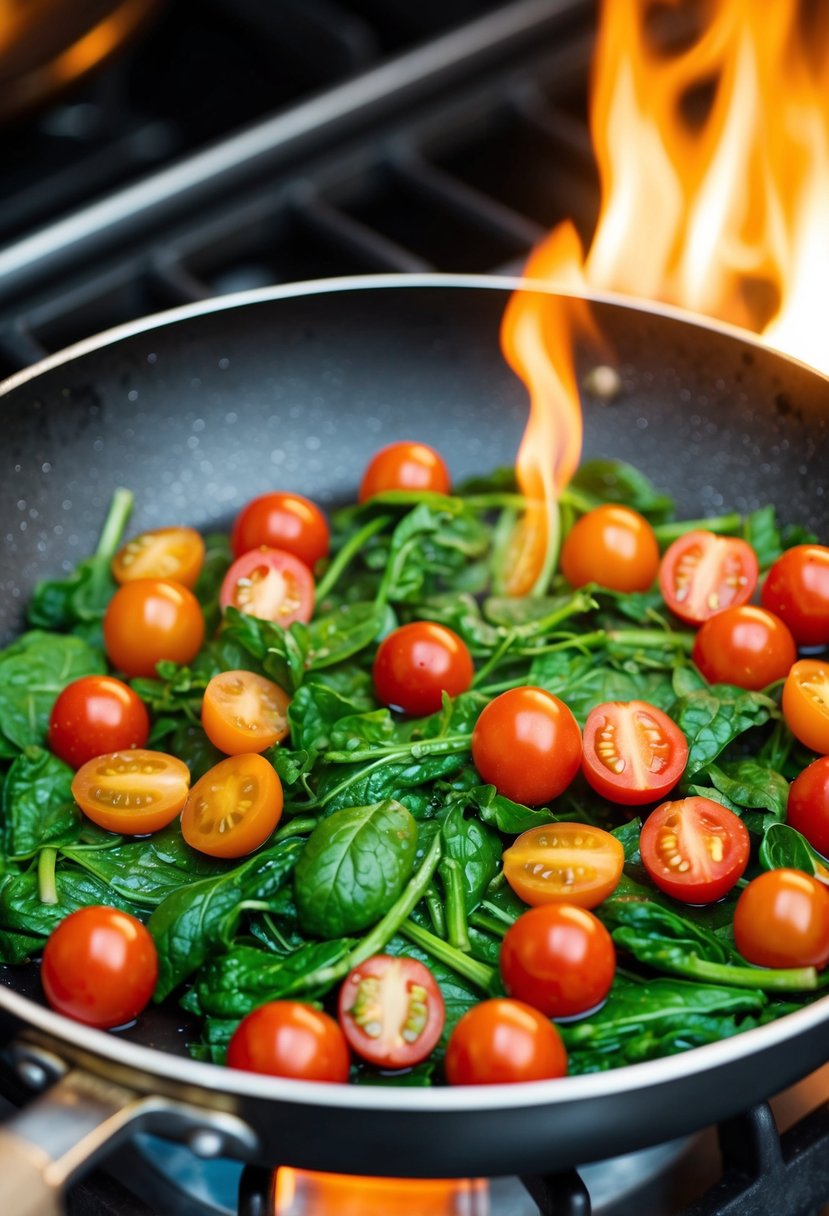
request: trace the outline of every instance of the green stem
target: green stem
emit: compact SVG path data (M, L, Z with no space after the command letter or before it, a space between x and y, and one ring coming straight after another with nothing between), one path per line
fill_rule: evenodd
M400 928L402 935L487 994L494 992L497 976L494 969L476 960L456 949L448 943L430 933L411 920L407 920Z
M730 513L718 517L681 521L673 521L655 526L654 531L660 548L665 548L675 540L691 531L703 530L720 534L728 534L740 532L744 518L738 513Z
M448 754L468 749L471 743L471 733L442 736L434 739L417 741L404 745L395 745L350 751L338 751L326 752L323 756L323 760L328 763L348 764L381 758L386 759L408 758L419 759L432 755Z
M443 939L446 935L446 919L443 904L434 883L431 881L424 894L424 899L435 933Z
M522 512L526 507L526 498L518 492L502 491L461 496L465 505L473 510L483 510L503 508L509 508Z
M312 832L319 822L319 818L309 817L304 818L298 817L288 821L278 830L273 838L273 843L288 837L302 835Z
M475 911L468 916L469 924L475 927L498 937L503 938L508 930L508 926L501 920L480 911Z
M112 558L120 547L125 527L133 508L134 496L132 492L125 488L120 487L115 490L103 527L95 553L96 557L108 560Z
M652 647L658 649L664 647L679 650L691 654L696 634L690 631L672 631L657 629L626 629L608 631L606 636L609 644L635 649Z
M41 904L57 905L59 901L56 880L56 871L57 849L48 847L40 850L37 869L38 877L38 893Z
M513 634L508 634L500 643L494 652L487 661L483 664L474 677L472 683L472 687L476 688L480 687L481 683L502 660L508 653L514 643L517 639L517 635Z
M439 866L439 873L443 884L446 897L446 917L448 942L456 949L468 953L471 948L468 932L463 875L459 864L455 858L444 857Z
M342 547L316 586L315 597L317 604L322 603L346 568L371 537L380 532L392 521L392 516L380 515L371 520L355 533Z
M481 903L480 907L493 918L497 920L508 929L514 923L518 915L512 915L497 905L488 900L484 899ZM504 872L500 870L498 877L502 877ZM490 882L489 890L493 890L493 884Z
M817 972L814 967L771 969L735 966L730 964L719 964L694 957L686 966L676 972L695 978L737 987L760 989L766 991L782 992L815 990L818 986Z

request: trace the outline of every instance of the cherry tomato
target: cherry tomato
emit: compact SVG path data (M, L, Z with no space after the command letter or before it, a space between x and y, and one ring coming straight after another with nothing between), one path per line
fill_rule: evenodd
M645 821L640 836L640 849L643 864L654 884L668 895L689 904L707 904L717 901L730 891L742 875L748 862L750 847L749 834L741 819L730 810L714 800L695 795L682 800L666 802L655 809Z
M796 645L788 628L781 619L764 609L751 605L743 605L724 609L701 625L694 641L692 659L709 683L725 683L752 690L759 690L786 677L797 657Z
M256 1008L241 1021L228 1044L227 1066L246 1071L309 1081L343 1083L348 1080L350 1063L348 1046L342 1030L334 1019L306 1004L286 1000L267 1003Z
M111 567L114 579L120 584L139 579L162 579L174 581L192 589L196 582L203 566L205 553L204 541L197 531L188 527L170 527L145 532L130 540L121 548L112 560Z
M186 802L190 783L190 771L181 760L161 752L136 749L97 756L83 765L75 775L71 788L73 797L85 815L102 828L125 835L142 835L152 833L166 826L180 813Z
M793 664L784 684L782 699L782 707L786 724L795 736L807 747L822 754L829 754L829 664L815 660L799 660Z
M615 949L608 930L592 913L581 907L565 904L550 904L534 908L520 916L504 937L500 957L500 968L505 987L509 995L530 1005L549 1017L568 1017L588 1012L606 999L615 975Z
M818 852L829 857L829 757L821 757L813 762L796 777L789 789L787 805L787 820L790 826L799 831Z
M524 686L503 693L488 704L479 716L472 735L472 755L475 766L483 780L495 786L498 792L515 801L531 805L546 803L561 794L578 772L582 752L581 733L572 712L557 697L541 688Z
M427 621L417 621L397 628L385 637L378 648L373 667L373 677L376 695L381 703L409 714L425 715L440 711L443 691L454 697L468 689L474 676L474 667L468 648L458 635L443 625Z
M604 703L594 708L588 716L584 729L582 769L589 784L601 795L611 801L625 805L640 805L663 798L674 786L682 775L688 756L688 746L684 735L677 725L660 709L641 701Z
M154 991L158 970L157 954L153 939L142 923L132 916L111 907L89 905L74 912L62 920L47 940L42 959L41 980L46 997L51 1007L66 1016L101 1029L124 1025L138 1016L146 1006Z
M737 948L747 961L763 967L776 968L813 966L821 970L829 961L829 889L817 879L798 870L784 868L765 872L752 880L741 893L734 912L734 937Z
M763 606L781 618L789 628L796 642L801 646L824 645L829 644L829 547L813 544L802 544L784 552L771 567L761 590L761 601Z
M176 582L154 579L141 579L125 583L119 588L108 605L103 622L104 645L107 655L114 666L132 677L153 677L156 673L156 664L162 660L169 660L179 664L187 664L195 657L202 645L205 629L204 618L198 601L190 590Z
M92 675L79 678L65 687L56 700L49 719L48 740L50 750L75 769L99 755L131 748L143 748L147 741L150 728L149 716L145 705L134 691L121 681L109 676Z
M182 813L181 828L184 839L191 847L209 855L222 858L234 858L247 855L264 843L273 832L281 816L283 804L283 794L280 780L272 766L259 754L233 755L213 767L193 786Z
M251 550L263 547L289 552L312 569L318 560L326 556L329 550L330 536L328 524L324 515L314 503L301 495L285 492L274 492L253 499L241 510L234 523L231 538L231 549L237 559Z
M565 1076L567 1068L566 1052L558 1032L551 1022L535 1009L517 1000L498 998L481 1002L468 1011L458 1022L450 1037L445 1056L445 1071L448 1082L453 1085L498 1084L550 1079Z
M339 1022L352 1050L368 1062L382 1068L397 1069L409 1067L425 1059L439 1042L445 1019L445 1008L441 992L429 969L417 960L377 954L351 971L340 990L338 1009Z
M621 592L645 591L653 584L659 569L659 552L656 537L651 526L643 516L626 506L605 504L580 517L565 537L561 552L561 570L566 580L575 588L590 583Z
M358 500L362 503L377 495L390 490L430 491L448 495L452 486L448 470L440 454L428 445L416 442L402 441L385 446L374 454L364 472L359 491Z
M739 538L719 536L705 530L696 530L683 535L671 544L663 556L660 567L659 580L662 595L671 611L682 620L692 625L700 625L722 609L746 603L750 598L758 580L758 564L755 552L747 542Z
M595 907L611 894L619 882L624 864L624 849L619 840L604 830L590 825L570 822L561 822L530 829L519 836L503 855L503 873L511 888L524 902L534 906L552 903L566 903L588 908Z
M243 555L232 564L223 581L220 593L220 605L223 610L231 606L243 613L287 627L295 621L309 622L312 617L314 603L314 582L307 565L292 554L276 549L258 548Z
M285 738L290 731L286 715L290 700L287 694L275 683L254 673L242 669L219 673L210 680L205 690L201 713L201 721L206 734L215 747L228 755L261 752Z

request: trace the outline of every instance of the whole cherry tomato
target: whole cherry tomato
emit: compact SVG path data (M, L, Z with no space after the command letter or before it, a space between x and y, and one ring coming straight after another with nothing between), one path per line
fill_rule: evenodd
M371 458L361 481L358 498L361 503L377 495L390 490L430 491L449 495L451 487L449 472L442 458L437 451L425 444L407 441L401 441L382 448Z
M804 659L793 663L785 682L782 697L782 707L786 724L794 735L807 747L821 754L829 754L829 664L821 661Z
M132 677L151 677L155 675L157 663L164 659L186 665L196 656L204 640L205 624L201 608L193 593L181 584L159 579L141 579L125 583L119 588L108 605L103 622L104 647L112 665Z
M203 566L205 553L204 541L197 531L188 527L170 527L145 532L130 540L118 551L111 564L113 576L119 584L137 580L150 578L171 580L193 589Z
M572 781L580 767L582 752L581 732L571 711L560 699L543 689L531 686L523 686L500 694L483 709L473 730L472 755L475 766L483 780L494 785L498 792L515 801L531 805L546 803L559 795Z
M407 1068L427 1058L439 1041L445 1020L445 1009L442 994L429 969L418 960L376 954L350 972L340 990L338 1012L340 1025L353 1051L375 1066L387 1069Z
M441 710L443 691L454 697L468 689L474 676L474 667L468 648L457 634L441 624L428 621L417 621L399 627L385 637L378 648L373 666L373 678L377 698L383 704L412 715L427 715Z
M603 703L591 710L584 727L582 769L589 784L601 795L611 801L624 805L641 805L661 799L676 785L684 770L688 755L688 744L682 731L662 710L641 701Z
M278 549L259 548L246 553L233 563L224 578L220 593L220 605L223 610L232 607L245 614L274 622L286 628L295 621L309 622L313 613L314 601L314 582L308 566L292 554Z
M754 878L741 893L734 912L734 939L738 950L748 961L762 967L779 968L813 966L821 970L829 961L829 889L817 879L798 870L784 868L765 872Z
M826 645L829 641L829 547L813 544L802 544L787 550L771 567L760 592L763 606L781 618L789 628L796 642L802 646Z
M220 673L211 678L205 690L201 713L202 724L209 739L220 751L233 755L263 751L285 738L290 732L286 716L290 698L278 685L266 678L245 670L233 670Z
M71 787L73 797L85 815L93 822L104 829L126 835L142 835L158 831L178 816L186 802L190 783L190 773L186 765L177 758L158 751L136 749L97 756L83 765L75 775Z
M535 906L553 903L567 903L589 908L595 907L614 891L621 877L624 863L624 850L620 841L610 833L591 825L566 821L532 828L517 837L503 855L503 873L510 887L525 903Z
M750 847L749 834L741 819L730 810L712 799L696 796L664 803L647 816L640 835L640 847L642 862L651 879L658 888L677 899L690 904L707 904L717 901L730 891L742 875L748 862Z
M695 638L692 653L693 661L709 682L729 684L751 690L759 690L786 677L797 657L795 642L789 630L780 618L762 608L746 604L724 609L702 624Z
M318 560L326 556L329 550L330 536L328 524L324 515L314 503L301 495L285 492L274 492L257 497L248 503L236 517L231 536L231 549L237 559L251 550L263 547L289 552L312 569Z
M668 606L677 617L692 625L700 625L722 609L746 603L751 597L758 579L758 564L755 552L747 542L739 538L720 536L706 530L696 530L685 534L672 543L663 555L659 572L660 589Z
M279 777L265 758L258 754L231 755L210 769L193 786L182 812L181 827L183 837L192 848L214 857L235 858L251 853L266 841L278 824L283 809L283 792Z
M445 1059L445 1071L448 1082L453 1085L498 1084L552 1079L564 1076L567 1069L566 1052L558 1032L551 1022L535 1009L517 1000L497 998L474 1005L458 1022L448 1042Z
M129 686L111 676L90 675L77 679L65 687L56 700L50 716L48 731L48 742L52 752L76 769L98 755L134 748L143 748L149 736L150 724L148 712L143 702Z
M614 945L606 928L592 913L579 906L555 903L533 908L519 917L505 935L500 956L500 968L505 987L509 995L530 1005L549 1017L568 1017L588 1012L605 1000L613 982L616 962Z
M789 788L786 814L789 825L801 833L822 856L829 856L829 757L823 756L812 763L797 776Z
M241 1021L230 1041L227 1054L227 1066L251 1072L310 1081L343 1083L348 1080L350 1064L349 1050L343 1031L334 1019L306 1004L285 1000L267 1003L256 1008Z
M645 591L654 583L659 569L659 549L653 529L644 516L625 506L606 503L580 517L565 537L561 552L561 570L566 580L575 588L590 583L621 592Z

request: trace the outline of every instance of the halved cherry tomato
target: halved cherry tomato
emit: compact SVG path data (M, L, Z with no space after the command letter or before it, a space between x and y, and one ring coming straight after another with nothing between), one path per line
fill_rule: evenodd
M113 577L120 584L139 579L151 578L172 580L190 588L195 585L204 563L205 547L202 537L196 530L188 527L169 527L144 532L128 541L117 553L111 563Z
M351 971L341 987L338 1006L339 1022L353 1051L369 1062L381 1068L396 1069L409 1067L425 1059L439 1042L445 1019L445 1007L440 989L427 967L415 959L376 954Z
M788 824L801 833L818 852L829 857L829 756L823 756L806 767L794 780L789 789L786 815Z
M723 609L746 603L750 598L758 580L758 564L756 554L749 544L740 538L719 536L705 530L696 530L683 535L671 544L663 556L659 573L660 590L668 606L682 621L698 626Z
M503 855L503 873L511 888L524 902L534 906L552 903L568 903L592 909L609 896L618 884L624 864L624 849L619 840L608 832L591 825L569 822L562 822L533 828L520 835Z
M62 920L47 940L42 959L41 980L50 1006L70 1018L101 1029L122 1026L137 1017L146 1006L154 991L158 970L157 954L153 938L142 923L127 913L106 906L88 906L79 909Z
M231 606L243 613L262 619L272 621L285 627L296 621L309 622L312 616L314 603L314 582L307 565L292 554L278 549L258 548L243 555L232 564L223 581L220 593L220 605L223 610Z
M781 618L789 628L797 644L805 646L829 644L829 547L813 544L802 544L789 549L771 566L761 591L761 601L763 606Z
M348 1080L350 1064L348 1046L342 1030L334 1019L306 1004L287 1000L267 1003L256 1008L242 1020L233 1035L228 1046L227 1063L229 1067L267 1075L293 1078L307 1081L344 1083Z
M500 968L505 987L509 995L530 1005L549 1017L570 1017L588 1012L605 1000L613 982L616 963L615 949L608 930L594 915L583 907L566 904L550 904L533 908L519 917L504 936L500 957Z
M531 686L523 686L503 693L490 702L481 713L473 730L471 747L474 764L483 780L494 785L498 792L513 800L530 805L546 803L559 795L572 781L579 769L582 751L581 733L572 712L560 699L543 689Z
M144 747L149 736L150 724L148 712L143 702L129 686L111 676L92 675L79 678L66 686L55 701L49 720L48 741L52 752L76 769L98 755L138 747Z
M780 618L762 608L748 604L724 609L701 625L694 641L692 659L709 683L725 683L751 690L759 690L774 682L785 678L797 657L795 642L788 628Z
M659 549L653 529L647 520L637 512L625 506L605 503L581 516L567 534L562 545L560 564L565 579L575 588L590 583L621 592L645 591L653 584L659 569Z
M230 756L213 767L193 786L183 811L181 822L182 835L188 844L199 851L215 857L230 858L245 856L263 844L273 832L281 816L283 804L283 794L280 780L272 766L259 753Z
M794 663L785 681L782 697L782 707L786 724L795 736L807 747L822 754L829 754L829 663L804 659Z
M201 720L206 734L215 747L228 755L261 752L285 738L290 731L286 715L290 698L276 683L254 673L243 670L233 670L217 674L209 681L204 694L201 713Z
M643 864L654 884L668 895L689 904L707 904L717 901L730 891L742 875L748 862L750 847L749 834L741 819L730 810L712 799L696 796L664 803L655 809L645 821L640 836L640 850Z
M752 880L741 893L734 912L734 936L737 949L750 962L763 967L777 968L813 966L822 970L829 961L829 889L819 880L798 870L783 868L765 872Z
M450 476L444 461L436 450L425 444L407 441L390 444L376 452L366 468L360 486L358 500L362 503L376 495L389 490L431 491L442 494L450 494L451 484Z
M110 601L103 620L104 647L109 658L115 667L132 677L153 677L156 673L156 664L162 660L169 660L179 664L187 664L195 657L202 645L205 629L204 618L198 601L190 590L176 582L154 579L141 579L123 584Z
M190 783L190 771L180 759L160 752L138 748L99 756L85 763L75 775L71 788L74 799L87 817L104 829L126 835L141 835L155 832L166 826L179 814L186 802Z
M534 1008L517 1000L498 998L478 1003L460 1019L450 1037L445 1056L445 1076L451 1085L500 1084L552 1079L564 1076L567 1070L566 1052L558 1032L551 1022Z
M601 795L611 801L625 805L641 805L659 800L671 790L682 775L688 756L688 744L682 731L662 710L641 701L603 703L590 711L584 728L582 769L589 784Z
M440 711L443 691L454 697L468 689L474 676L474 666L467 646L457 634L443 625L428 621L416 621L393 630L379 645L373 665L373 678L377 698L381 703L409 714L425 715Z
M329 527L324 515L314 503L301 495L285 492L274 492L257 497L248 503L236 517L231 536L232 553L237 558L256 548L267 547L291 553L312 569L316 562L327 555L330 542Z

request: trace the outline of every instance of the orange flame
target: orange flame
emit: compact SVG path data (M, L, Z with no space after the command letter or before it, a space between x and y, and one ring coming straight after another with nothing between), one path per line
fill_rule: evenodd
M422 1180L375 1178L330 1174L282 1168L277 1173L274 1195L274 1216L388 1216L391 1212L398 1216L482 1216L489 1210L487 1182L483 1180Z

